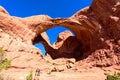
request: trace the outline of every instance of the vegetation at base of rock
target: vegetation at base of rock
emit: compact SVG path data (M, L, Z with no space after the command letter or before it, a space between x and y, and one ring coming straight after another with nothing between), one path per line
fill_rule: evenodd
M0 50L0 70L9 68L11 65L11 61L9 59L5 58L5 52L1 47Z
M2 47L1 49L0 47L0 58L3 56L5 56L5 52Z
M11 65L11 61L6 58L5 59L1 59L0 62L0 70L9 68Z
M120 72L116 73L115 73L112 75L108 74L110 75L107 75L107 80L120 80Z
M53 73L50 71L46 74L51 75Z
M29 71L31 72L26 76L26 80L32 80L33 78L33 71Z

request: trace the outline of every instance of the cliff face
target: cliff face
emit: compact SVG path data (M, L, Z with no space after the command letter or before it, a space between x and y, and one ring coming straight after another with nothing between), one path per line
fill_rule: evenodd
M19 38L15 38L6 33L1 30L0 33L0 47L2 47L5 51L7 54L6 56L12 61L12 67L25 68L35 67L34 68L36 67L33 65L37 64L36 65L38 64L39 66L39 64L38 60L39 61L44 58L41 56L41 51L33 46L24 42L21 42L23 41ZM31 61L35 61L37 63L35 63Z
M4 8L0 7L0 47L1 47L8 53L7 57L12 60L12 66L15 67L20 67L24 68L27 67L34 68L39 67L40 63L44 63L45 66L50 65L50 64L45 61L42 56L40 50L37 49L32 45L40 42L44 44L47 53L54 59L62 57L67 58L74 58L79 61L76 64L76 65L84 63L89 63L94 66L106 66L119 65L120 63L120 13L120 1L118 0L93 0L93 2L91 6L83 9L79 11L72 16L68 18L56 18L54 19L46 15L41 15L28 17L26 18L22 18L11 16L9 14ZM62 26L68 28L74 32L75 36L72 36L71 33L67 32L61 33L58 37L57 43L56 41L54 45L51 45L49 41L49 37L46 35L45 31L51 28L55 27L56 26ZM27 63L28 64L24 64L22 63Z

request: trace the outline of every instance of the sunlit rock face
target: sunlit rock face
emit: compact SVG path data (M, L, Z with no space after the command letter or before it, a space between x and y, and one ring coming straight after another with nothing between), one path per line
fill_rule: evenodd
M120 44L119 46L120 32L120 1L118 0L93 0L93 2L90 7L85 8L79 11L72 16L68 18L52 18L46 15L41 15L28 17L26 18L22 18L11 16L9 14L4 8L0 7L0 20L1 38L0 46L4 48L7 51L17 51L21 51L25 52L27 50L28 52L32 50L33 51L29 53L31 53L35 51L35 53L40 54L39 49L36 53L36 50L33 50L33 44L39 43L40 42L44 44L47 53L54 59L62 57L67 58L74 58L79 61L80 60L85 59L89 62L90 61L96 60L94 63L95 65L97 60L98 62L97 66L98 65L100 64L101 66L104 65L104 66L109 65L114 65L110 62L114 62L114 64L118 64L120 60L120 55L117 53L120 53ZM57 42L53 45L50 44L49 38L46 34L45 31L52 28L57 26L62 26L68 28L72 31L74 32L75 36L71 36L71 34L65 33L69 35L64 34L66 38L62 39L59 34ZM104 55L103 61L107 61L106 63L102 64L102 63L101 59L93 59L97 57L96 56L99 58L100 54ZM107 54L111 53L110 57L113 57L109 59L108 55ZM4 44L8 44L10 46L5 46ZM3 36L5 36L5 41L3 37ZM26 46L30 46L31 47L26 47ZM3 34L7 34L7 36L5 35ZM60 41L58 40L61 39ZM111 56L116 56L114 57Z

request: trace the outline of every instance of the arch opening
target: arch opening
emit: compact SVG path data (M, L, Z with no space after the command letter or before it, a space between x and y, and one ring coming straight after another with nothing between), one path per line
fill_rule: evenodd
M58 35L62 32L68 31L73 34L71 35L74 36L75 36L74 32L69 29L62 26L54 26L56 27L46 30L46 35L47 33L46 37L47 35L49 39L46 39L50 41L47 41L51 43L49 44L48 42L49 46L53 47L54 43L57 41ZM43 42L43 41L40 37L41 37L43 36L39 36L39 41L38 43L38 41L34 43L33 43L35 47L39 48L41 51L43 56L45 56L47 52L46 53L46 48L44 47L46 47Z
M47 30L46 32L49 37L51 45L52 44L57 40L59 34L62 32L68 31L72 33L72 36L75 36L74 32L71 30L62 26L55 26L55 27Z
M33 45L41 50L43 56L47 55L46 54L45 48L43 44L42 43L38 43Z

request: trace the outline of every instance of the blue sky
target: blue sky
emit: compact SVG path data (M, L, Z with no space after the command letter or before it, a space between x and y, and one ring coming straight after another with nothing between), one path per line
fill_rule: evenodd
M4 7L10 14L10 15L15 16L22 17L26 17L36 15L44 14L48 15L53 18L60 17L64 18L72 16L72 15L81 9L85 7L90 5L92 2L92 0L0 0L0 5ZM55 28L48 30L47 29L47 33L50 39L51 45L55 40L56 42L57 35L61 32L66 30L66 28L60 27L55 27ZM44 55L45 51L43 45L39 44L36 44L35 46L41 49Z

